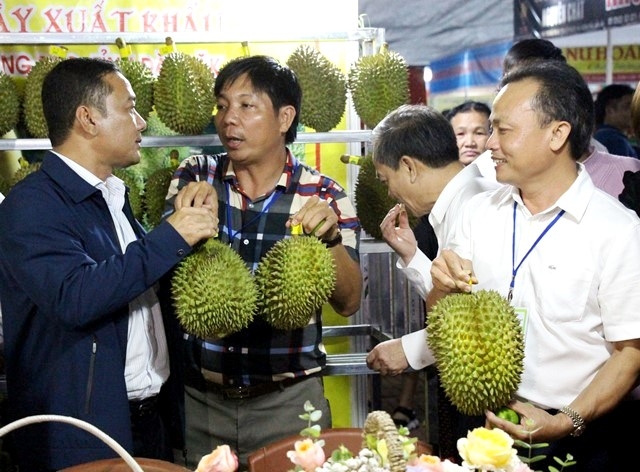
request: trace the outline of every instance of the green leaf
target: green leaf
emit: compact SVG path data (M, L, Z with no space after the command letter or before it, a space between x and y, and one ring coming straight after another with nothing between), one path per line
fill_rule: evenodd
M322 411L320 410L316 410L310 413L310 418L309 418L311 422L316 422L320 420L322 416Z

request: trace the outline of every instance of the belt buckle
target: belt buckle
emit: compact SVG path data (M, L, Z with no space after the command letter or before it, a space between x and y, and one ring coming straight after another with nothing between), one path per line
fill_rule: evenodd
M237 400L249 398L251 397L251 390L252 390L250 386L237 386L239 387L227 388L223 388L223 398L228 399Z

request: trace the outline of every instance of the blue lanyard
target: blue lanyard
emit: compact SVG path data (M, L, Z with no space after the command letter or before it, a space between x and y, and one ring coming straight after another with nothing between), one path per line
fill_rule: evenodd
M234 232L231 227L232 223L230 196L230 186L228 182L225 182L226 198L226 206L227 220L226 222L227 232L229 239L229 245L232 246L234 240L244 229L252 224L268 212L269 209L284 192L281 188L276 188L274 192L270 195L264 205L262 210L248 222L244 224L241 228Z
M512 248L512 278L510 284L507 300L511 303L515 281L515 278L520 267L524 261L529 255L540 241L562 216L565 212L565 210L561 210L542 232L524 256L520 261L516 267L515 262L515 252L516 230L516 216L517 202L514 201L513 210L513 225Z

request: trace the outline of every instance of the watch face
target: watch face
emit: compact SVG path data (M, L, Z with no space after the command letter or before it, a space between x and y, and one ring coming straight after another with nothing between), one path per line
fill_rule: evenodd
M581 426L576 427L574 431L571 434L571 436L577 437L581 435L584 431L585 430L585 426L583 425L579 425Z

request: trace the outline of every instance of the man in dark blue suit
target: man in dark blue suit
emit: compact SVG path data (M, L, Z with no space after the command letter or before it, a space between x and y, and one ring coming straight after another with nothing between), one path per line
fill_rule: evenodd
M96 426L135 456L170 460L173 456L168 413L166 405L180 406L177 398L167 401L167 393L182 390L171 386L178 378L170 353L177 331L163 320L158 282L202 240L217 235L217 203L204 186L185 188L183 195L198 205L182 207L178 198L176 212L147 235L133 216L125 186L111 171L137 163L140 159L141 133L147 125L135 108L135 95L130 84L111 61L78 58L62 60L46 77L42 92L43 107L53 150L45 154L41 167L12 188L0 208L0 293L3 312L9 421L42 413L74 417ZM101 439L68 424L48 422L21 428L10 434L12 455L20 470L55 470L116 455Z

